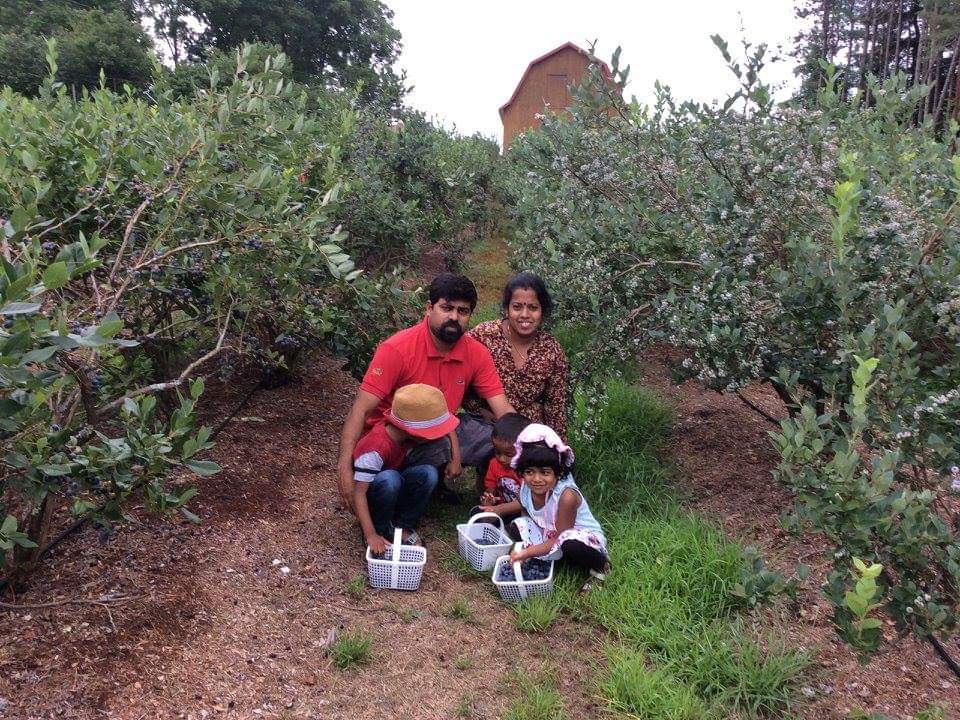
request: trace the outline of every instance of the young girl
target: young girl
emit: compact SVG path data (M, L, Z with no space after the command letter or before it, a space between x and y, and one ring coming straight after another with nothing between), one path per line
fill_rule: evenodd
M518 500L481 508L507 517L522 510L525 515L512 523L523 542L523 548L511 553L511 561L519 562L535 556L553 560L562 558L569 563L589 570L592 575L601 579L609 567L605 535L570 473L574 459L573 452L550 427L540 424L530 424L518 435L511 464L523 479Z

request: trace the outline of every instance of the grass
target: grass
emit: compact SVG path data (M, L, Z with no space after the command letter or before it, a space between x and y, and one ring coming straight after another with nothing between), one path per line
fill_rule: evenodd
M405 623L409 623L423 616L424 612L418 609L407 607L399 611L399 618Z
M560 605L551 595L526 599L514 607L513 625L520 631L535 633L543 632L550 628L560 613Z
M469 718L474 716L474 697L468 693L461 696L456 709L456 717L463 718Z
M458 598L454 603L444 610L443 614L447 617L454 619L461 620L475 625L479 622L477 618L470 602L467 598Z
M728 540L719 529L680 508L666 484L670 471L657 460L657 453L671 421L668 409L652 394L617 380L607 385L607 401L600 409L590 409L584 397L577 398L577 419L573 431L579 482L609 537L613 571L602 586L586 594L580 611L597 625L611 629L613 640L608 648L608 666L601 681L602 694L615 714L624 717L711 717L703 713L736 713L739 717L784 716L792 706L800 675L808 660L803 654L780 647L773 638L761 638L748 631L736 615L737 603L730 590L740 578L741 548Z
M468 656L461 656L456 658L454 662L454 667L458 670L464 671L469 669L473 667L474 663L473 659Z
M345 584L344 589L347 594L354 599L359 600L365 596L366 590L366 576L362 573L357 573Z
M348 631L343 633L335 640L330 649L330 656L334 666L340 669L364 665L370 662L373 637L362 631Z
M515 683L519 696L510 702L503 720L567 720L568 717L564 709L562 698L556 688L556 680L552 673L542 672L533 676L527 675L526 671L518 669Z
M438 561L440 566L445 570L455 575L464 580L475 579L482 576L470 564L466 559L462 557L456 549L445 548Z

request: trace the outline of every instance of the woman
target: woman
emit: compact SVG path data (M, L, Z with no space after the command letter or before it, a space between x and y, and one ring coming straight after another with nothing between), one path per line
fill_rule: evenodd
M468 332L489 349L503 384L507 399L516 411L530 420L553 428L562 438L566 438L567 420L567 389L569 377L569 366L565 353L556 339L541 327L552 310L552 301L543 280L535 273L521 272L510 278L503 290L501 303L502 317L478 325ZM466 409L473 414L489 414L480 399L472 399L466 402Z

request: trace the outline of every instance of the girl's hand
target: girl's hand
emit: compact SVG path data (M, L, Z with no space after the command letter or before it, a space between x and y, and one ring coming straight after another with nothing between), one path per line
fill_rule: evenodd
M497 509L498 506L494 505L482 505L482 504L477 507L483 512L488 512L498 514Z
M457 478L461 475L463 470L460 462L457 458L447 463L444 474L446 479L451 480Z
M521 562L531 556L527 549L521 549L510 552L509 558L511 562Z

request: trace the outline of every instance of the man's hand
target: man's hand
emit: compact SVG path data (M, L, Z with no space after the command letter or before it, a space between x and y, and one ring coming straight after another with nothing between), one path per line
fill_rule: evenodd
M348 468L338 467L338 490L345 507L356 516L356 509L353 491L354 483L352 464Z
M383 555L386 551L389 542L384 538L378 534L374 534L365 538L368 545L374 555Z

